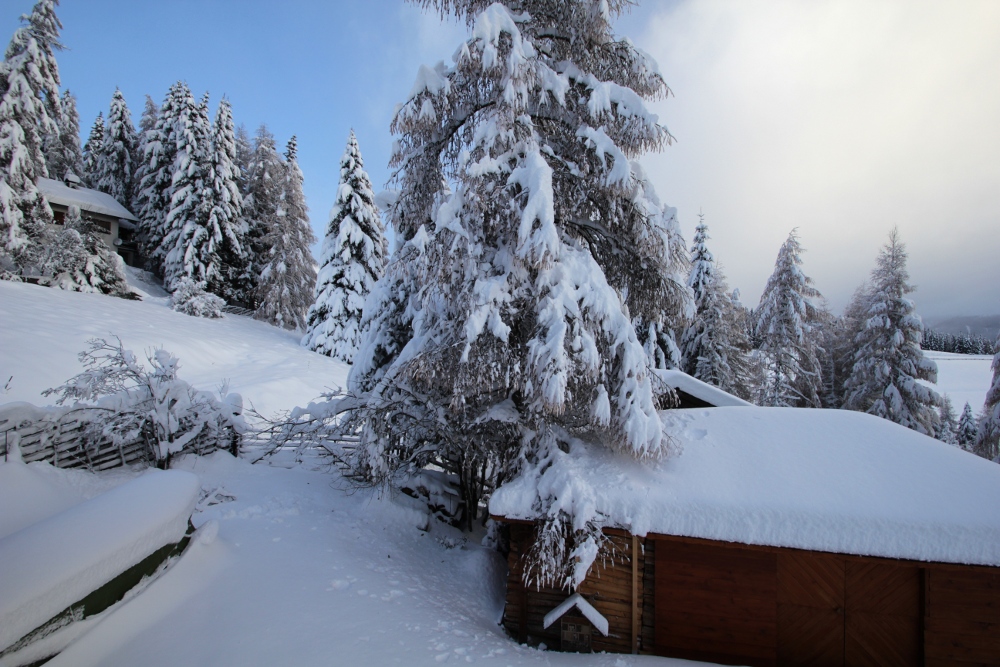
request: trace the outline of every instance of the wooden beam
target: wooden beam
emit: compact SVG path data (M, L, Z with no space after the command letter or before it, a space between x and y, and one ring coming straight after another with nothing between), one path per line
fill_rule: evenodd
M631 535L632 586L632 621L631 626L632 642L632 654L638 654L638 642L641 631L640 612L640 593L638 570L638 556L639 552L638 543L638 539L635 535Z

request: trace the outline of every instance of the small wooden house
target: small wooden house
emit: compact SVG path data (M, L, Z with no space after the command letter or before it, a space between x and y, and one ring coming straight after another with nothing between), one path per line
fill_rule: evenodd
M534 541L537 503L527 478L513 480L496 491L490 502L491 515L506 525L510 544L508 589L503 625L519 641L558 649L630 652L744 665L1000 665L1000 466L873 416L848 411L738 407L671 410L661 414L669 431L684 445L681 456L654 464L635 462L591 442L574 445L559 470L542 473L573 477L572 494L589 488L588 502L605 518L605 533L614 547L607 559L598 558L576 592L593 610L592 617L607 620L604 633L568 599L569 591L524 586L522 558ZM561 604L566 609L558 622L552 617Z
M37 187L47 200L52 210L56 225L62 225L69 206L78 206L84 219L93 222L101 231L100 237L109 247L117 252L129 266L140 266L140 260L137 243L134 235L138 219L129 210L110 195L99 191L83 187L75 175L69 173L64 181L42 178L38 179Z

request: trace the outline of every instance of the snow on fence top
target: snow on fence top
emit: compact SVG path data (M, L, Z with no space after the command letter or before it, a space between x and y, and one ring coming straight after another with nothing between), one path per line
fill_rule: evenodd
M190 472L150 470L146 473L101 495L0 539L0 651L5 648L163 546L178 542L184 536L200 490L199 478Z
M66 206L76 205L83 211L106 215L128 221L137 221L137 218L111 195L95 190L81 187L72 188L60 181L39 177L37 186L39 190L46 198L49 203ZM129 223L122 225L130 229L135 226Z
M664 430L684 447L681 456L654 464L638 462L599 446L577 441L543 473L522 476L500 487L490 499L490 514L511 519L535 520L540 488L611 526L624 528L639 536L656 533L743 543L925 561L1000 566L1000 466L880 418L852 411L782 408L728 407L664 411Z

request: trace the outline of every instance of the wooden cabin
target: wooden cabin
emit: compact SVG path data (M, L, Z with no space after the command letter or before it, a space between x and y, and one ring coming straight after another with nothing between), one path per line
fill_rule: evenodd
M64 181L42 178L38 179L37 187L49 203L56 225L62 225L69 206L79 206L83 218L95 224L101 232L99 236L109 247L117 252L129 266L141 266L139 252L135 233L138 220L135 215L110 195L82 186L78 177L69 173Z
M490 503L491 513L507 527L509 576L503 625L517 641L557 649L638 653L744 665L1000 665L1000 466L870 415L846 411L737 407L666 411L662 418L685 449L679 457L650 465L633 461L595 444L581 443L548 475L574 474L572 494L590 488L589 500L606 518L605 534L613 548L595 562L576 592L607 622L603 632L574 606L556 620L552 612L570 597L570 591L527 587L522 582L523 558L535 538L537 500L523 477L499 488Z

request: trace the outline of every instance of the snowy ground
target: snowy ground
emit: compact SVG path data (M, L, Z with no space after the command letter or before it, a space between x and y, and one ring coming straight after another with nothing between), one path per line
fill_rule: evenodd
M965 403L969 403L974 415L978 415L984 404L987 391L992 379L992 356L982 355L970 355L933 351L926 351L925 356L935 361L938 366L938 381L935 388L938 392L949 396L956 412L956 416L959 416Z
M686 661L634 656L557 654L516 645L497 624L502 608L504 563L493 553L442 525L419 531L422 516L400 501L352 491L322 466L252 465L219 452L209 458L185 458L177 465L199 475L203 488L236 499L200 509L193 518L197 527L215 518L220 524L215 542L194 544L162 578L103 617L50 665L240 665L425 665L477 663L502 665L681 665ZM89 337L116 334L136 352L161 345L181 358L181 377L205 390L227 380L265 415L305 404L325 389L343 384L348 367L298 347L298 336L243 317L203 320L171 312L164 297L148 289L142 303L0 281L0 384L14 376L2 401L23 400L45 405L41 391L64 381L81 370L76 357ZM7 534L121 483L138 473L120 470L94 475L33 464L28 467L56 483L35 502L27 502L14 483L0 486L0 525Z

